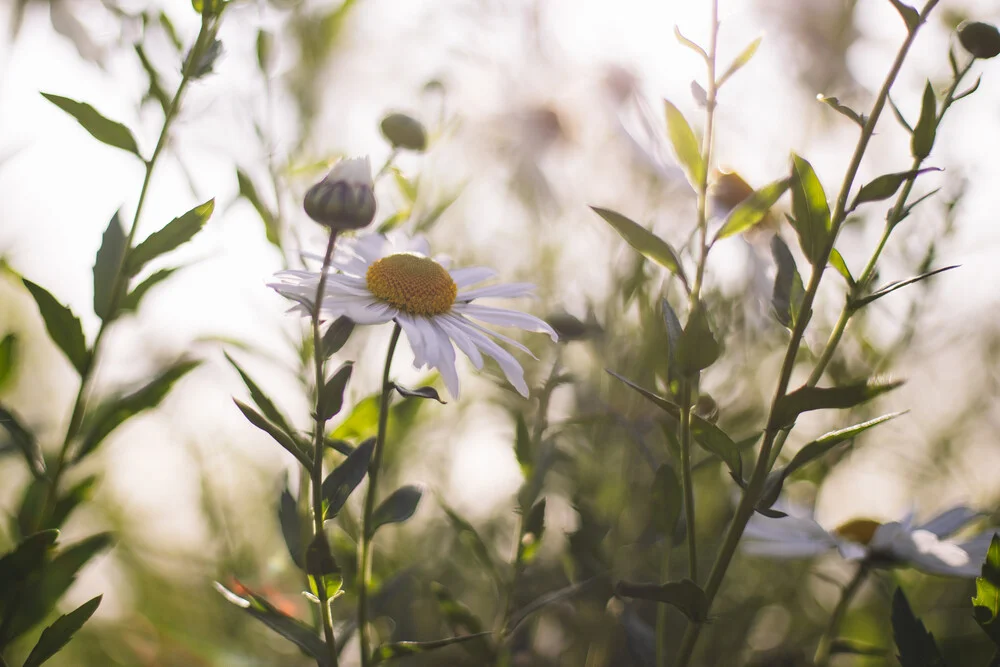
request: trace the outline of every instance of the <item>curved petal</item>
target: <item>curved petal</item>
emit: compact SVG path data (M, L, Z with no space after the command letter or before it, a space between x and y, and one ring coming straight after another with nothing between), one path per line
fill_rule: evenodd
M427 344L422 328L418 326L417 319L406 313L400 313L395 319L400 325L406 335L414 357L414 368L421 368L427 364Z
M927 530L907 530L905 525L896 522L892 522L879 527L875 532L869 546L873 552L885 554L926 573L956 576L975 576L979 570L979 563L972 561L969 554L955 543L939 539L937 535Z
M450 337L457 347L466 355L477 370L483 369L483 358L479 351L469 339L465 333L467 322L458 316L452 315L446 315L436 319L436 321L445 331Z
M448 271L459 289L487 280L496 276L497 272L492 269L485 267L467 267Z
M511 326L520 328L527 331L547 333L553 341L558 341L558 335L546 322L536 317L523 312L472 304L455 304L453 310L485 322L501 326Z
M467 303L479 298L516 298L533 295L535 288L535 284L523 283L508 283L482 287L458 293L456 300Z
M437 349L436 360L433 366L438 369L449 393L457 400L459 396L460 388L456 362L456 355L452 340L438 319L426 319L433 333L435 345Z
M801 558L819 555L827 552L831 549L831 545L822 541L814 541L806 539L778 541L748 539L741 542L740 548L744 552L751 555L764 556L775 558Z
M512 355L482 333L472 328L466 328L465 331L471 343L484 353L495 359L508 380L522 396L527 398L529 394L528 386L524 379L523 369Z
M946 538L953 534L975 519L982 516L982 513L965 506L958 506L942 513L931 519L918 528L928 531L940 538Z
M800 517L788 516L780 518L770 518L756 513L747 524L744 534L748 539L779 542L787 541L792 542L804 540L824 543L827 549L832 548L837 543L831 534L810 517Z

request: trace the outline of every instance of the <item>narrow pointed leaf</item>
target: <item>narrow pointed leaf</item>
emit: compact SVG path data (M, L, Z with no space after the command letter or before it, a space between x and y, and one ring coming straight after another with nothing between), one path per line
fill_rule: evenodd
M920 24L920 16L918 11L914 8L904 3L900 0L889 0L899 13L903 19L907 27L908 31L913 31Z
M828 242L831 228L831 216L824 189L810 163L797 155L793 155L792 180L793 225L799 237L802 250L812 264L825 263L826 259L823 255Z
M801 313L801 305L805 294L805 290L802 279L797 269L793 255L787 245L779 236L775 235L771 240L771 249L777 268L772 295L772 311L777 320L788 329L793 329Z
M9 332L0 342L0 392L12 380L16 372L19 346L18 343L18 335Z
M324 519L328 520L336 517L356 487L360 484L368 470L375 444L375 438L370 438L360 445L337 467L327 476L322 485L322 493L325 504Z
M855 210L861 203L884 200L893 196L904 182L915 178L920 174L932 171L942 171L938 168L926 168L901 172L885 174L862 186L849 210Z
M517 627L538 611L551 604L574 596L599 579L600 578L596 576L591 578L542 595L528 604L512 616L508 631L513 634Z
M456 511L439 498L439 503L447 518L458 534L462 542L469 546L478 561L487 568L500 585L503 585L503 577L499 570L490 548L473 525Z
M34 533L24 538L10 551L0 556L0 604L1 606L18 584L22 583L36 570L42 567L47 561L50 554L59 535L59 530L50 529Z
M893 597L891 619L894 639L897 647L897 657L902 667L945 667L946 664L935 642L932 634L926 630L924 625L914 614L904 593L901 588L897 588Z
M41 449L34 435L23 426L14 414L0 404L0 426L6 430L12 442L22 454L29 468L34 476L41 477L45 474L45 465Z
M99 594L70 613L61 616L43 631L39 639L24 663L22 667L37 667L45 662L63 648L77 631L88 621L100 604L102 598Z
M712 365L719 357L721 353L721 347L713 335L705 307L700 303L690 315L678 342L675 356L679 372L686 376L692 376L698 372Z
M353 371L353 362L345 362L326 383L321 391L320 404L321 411L320 415L325 422L339 413L343 406L344 393Z
M839 251L835 247L831 252L829 261L829 265L833 267L845 280L849 287L854 287L855 281L844 259ZM799 280L801 286L801 277Z
M57 95L46 93L41 93L45 98L76 119L79 124L95 138L103 143L126 151L133 154L142 159L134 137L129 129L123 124L106 118L90 105Z
M234 402L250 423L271 436L280 446L290 453L308 470L312 469L313 463L311 455L302 450L298 444L286 433L275 424L246 404L234 399Z
M904 381L894 381L888 382L876 380L870 382L826 388L804 386L780 398L775 407L774 414L770 428L785 428L794 422L798 415L804 412L823 409L841 409L854 407L901 386Z
M386 644L377 647L373 653L370 664L377 665L397 658L424 653L449 646L489 637L492 632L483 632L476 634L472 634L438 640L421 642L411 641L405 641Z
M174 384L191 371L200 365L201 361L181 360L161 371L148 383L131 393L110 398L98 406L74 458L76 462L88 455L111 433L124 422L142 412L157 407L169 393Z
M683 332L683 328L676 314L667 299L662 299L661 304L664 323L667 335L668 349L668 372L672 377L677 370L677 347Z
M914 131L912 127L907 121L898 107L892 99L890 95L887 99L896 119L907 132L912 135Z
M744 232L764 220L770 210L778 200L790 186L790 179L782 179L771 183L758 190L731 210L715 238L718 240Z
M762 37L758 37L745 47L742 52L738 55L719 79L717 84L720 88L729 78L750 61L758 49L762 41Z
M817 100L828 106L855 123L860 127L864 126L865 122L860 114L846 105L841 104L837 97L827 96L818 93Z
M280 496L278 506L278 518L285 544L293 563L305 572L304 544L304 530L302 518L298 511L297 503L286 485Z
M953 99L953 102L956 102L976 92L981 84L982 76L980 75L972 86L961 93L956 95Z
M92 475L83 479L61 495L56 502L48 524L54 528L60 528L74 510L83 503L90 499L93 494L97 481L97 477Z
M431 582L431 590L437 602L439 611L453 633L461 633L476 634L482 632L483 625L479 618L465 605L458 601L446 587L437 582Z
M272 422L290 436L294 438L295 430L285 416L272 400L249 375L229 354L225 352L225 357L238 373L248 390L252 401L266 418Z
M137 285L127 294L123 297L119 306L119 311L124 313L137 311L138 307L148 291L155 286L168 278L180 268L178 267L161 269L151 274Z
M658 531L668 539L672 539L680 516L683 502L682 488L675 470L668 464L662 464L657 470L654 476L650 501L650 514Z
M214 198L173 219L161 229L153 233L137 246L128 256L128 269L131 276L137 275L147 263L187 242L202 229L214 211Z
M420 487L413 485L406 485L396 490L377 507L372 516L372 524L369 537L373 536L380 527L387 524L406 522L415 512L423 493Z
M523 413L517 413L516 417L515 440L514 446L516 459L521 469L522 475L525 479L531 479L534 467L534 459L531 438Z
M27 279L21 279L36 302L48 332L49 336L67 357L78 373L83 374L89 362L89 354L80 321L68 307L58 302L53 295L39 285Z
M95 314L103 320L108 320L113 318L115 314L112 309L116 298L114 292L116 288L121 289L121 285L116 285L118 276L121 271L126 251L126 237L120 221L119 213L117 211L111 219L102 239L102 244L97 254L93 272L93 302Z
M926 82L923 95L920 116L913 130L911 141L911 152L914 158L921 160L927 157L930 153L934 145L937 126L936 107L936 97L930 82Z
M973 610L976 621L997 647L1000 647L1000 535L994 534L986 558L982 565L982 575L976 579L976 596L972 598Z
M341 316L334 320L324 333L322 337L322 347L325 357L329 358L341 350L348 340L355 327L355 323L349 318L345 316Z
M899 289L926 279L933 276L959 267L959 265L953 265L941 268L904 280L890 283L869 295L852 301L850 307L857 309L862 307Z
M700 145L693 131L681 112L671 102L664 100L666 115L668 137L678 160L685 172L692 187L699 188L704 181L706 167L702 159Z
M439 393L434 387L428 386L420 387L416 389L410 389L394 383L393 387L401 396L411 398L427 399L434 400L442 404L447 404L440 397Z
M597 207L591 207L594 211L613 227L622 237L628 243L643 256L665 268L676 275L687 288L688 284L676 252L670 245L648 230L630 219L614 211Z
M705 592L689 578L680 581L663 584L644 584L621 581L616 586L615 593L619 596L649 600L669 604L680 610L690 621L701 623L708 619L709 602Z
M540 543L544 534L546 499L542 497L531 509L524 521L524 527L521 542L518 546L517 563L522 564L528 564L532 562L537 554Z
M680 32L679 28L675 24L674 29L674 33L675 37L680 44L692 50L701 56L704 60L708 61L709 58L707 52L699 45L686 37Z
M277 217L262 200L252 180L243 170L237 168L237 174L239 194L249 202L255 209L264 225L267 240L278 249L282 249L279 226Z

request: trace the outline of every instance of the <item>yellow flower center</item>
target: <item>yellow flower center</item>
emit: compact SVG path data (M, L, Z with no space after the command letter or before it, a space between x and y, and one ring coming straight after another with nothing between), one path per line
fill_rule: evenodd
M869 519L854 519L833 530L833 532L843 538L855 543L867 546L873 538L875 532L882 524L876 521Z
M366 274L367 287L376 298L410 314L426 316L439 315L449 312L457 297L457 287L450 275L441 265L428 258L410 254L393 254L378 260L370 265Z

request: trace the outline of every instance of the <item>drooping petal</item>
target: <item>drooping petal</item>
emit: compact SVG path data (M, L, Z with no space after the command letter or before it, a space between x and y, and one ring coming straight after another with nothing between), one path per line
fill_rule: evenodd
M823 541L811 540L804 538L778 541L746 539L740 543L741 550L750 555L764 556L776 558L801 558L819 555L830 551L832 545Z
M400 313L396 318L407 338L414 356L414 366L419 369L427 364L427 344L422 330L418 325L417 318L405 313Z
M462 320L464 328L472 327L492 339L494 338L511 346L521 351L535 359L538 359L528 348L519 342L505 335L493 330L487 328L470 319L466 318L462 315L452 312L451 317Z
M553 341L558 341L558 335L552 327L542 320L529 314L522 312L473 304L455 304L453 310L485 322L502 326L511 326L520 328L527 331L547 333Z
M948 510L938 515L919 527L920 529L928 531L940 538L946 538L953 534L975 519L980 517L983 514L965 506L959 506Z
M436 362L432 365L439 370L446 387L453 398L458 399L460 390L459 380L457 372L456 355L452 340L437 319L428 319L427 321L433 331L433 338L436 351Z
M469 339L479 350L495 359L509 381L521 395L527 398L529 394L528 387L524 379L523 369L513 356L485 335L470 326L465 331Z
M483 359L479 351L465 333L466 321L457 316L451 315L446 315L441 317L437 318L437 322L446 332L455 344L470 360L474 367L479 371L483 368Z

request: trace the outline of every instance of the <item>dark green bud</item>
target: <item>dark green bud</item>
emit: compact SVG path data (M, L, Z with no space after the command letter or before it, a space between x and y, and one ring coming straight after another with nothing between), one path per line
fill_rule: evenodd
M321 224L332 229L343 230L359 229L368 226L375 217L376 205L369 161L367 157L340 161L323 180L313 186L306 192L303 203L304 208L309 217Z
M380 127L382 133L394 148L405 149L422 152L426 149L427 139L425 128L421 122L410 116L400 113L394 113L386 116L382 121Z
M959 41L966 50L976 58L988 59L1000 55L1000 32L995 26L983 22L965 21L958 28Z

